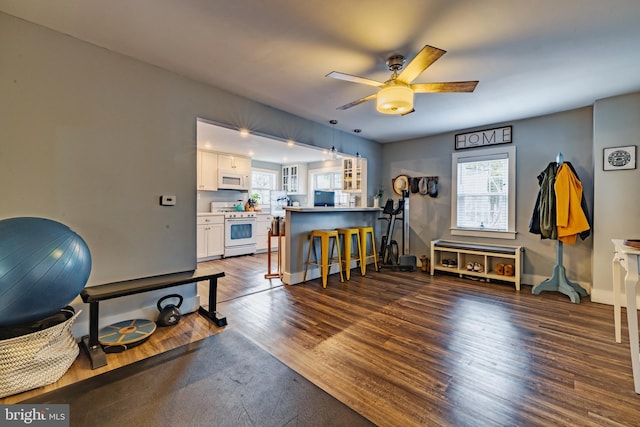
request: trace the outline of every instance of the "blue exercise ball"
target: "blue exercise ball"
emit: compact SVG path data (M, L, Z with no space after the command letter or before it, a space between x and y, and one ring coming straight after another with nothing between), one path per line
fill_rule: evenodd
M91 270L91 257L88 247L83 239L64 224L44 218L25 217L0 220L0 327L15 325L40 320L57 312L77 297L86 284Z

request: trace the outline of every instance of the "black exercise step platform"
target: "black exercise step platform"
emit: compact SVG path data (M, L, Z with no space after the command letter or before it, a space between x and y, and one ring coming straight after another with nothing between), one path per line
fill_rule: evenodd
M99 302L120 297L191 283L209 280L209 305L207 310L201 305L197 311L219 327L227 325L226 317L222 317L216 310L217 298L217 279L226 276L224 272L214 268L200 268L195 270L116 282L101 285L85 287L80 294L83 302L90 304L90 316L89 335L82 337L82 342L90 358L92 369L107 365L106 356L98 340L99 326Z

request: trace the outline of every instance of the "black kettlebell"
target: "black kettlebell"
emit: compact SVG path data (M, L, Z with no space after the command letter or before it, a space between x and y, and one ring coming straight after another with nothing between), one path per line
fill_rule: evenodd
M183 297L178 294L171 294L163 297L157 302L157 307L160 313L157 322L158 326L171 326L176 325L180 321L181 317L181 313L179 309L183 301ZM179 303L176 305L172 304L168 304L162 308L162 302L170 298L179 298Z

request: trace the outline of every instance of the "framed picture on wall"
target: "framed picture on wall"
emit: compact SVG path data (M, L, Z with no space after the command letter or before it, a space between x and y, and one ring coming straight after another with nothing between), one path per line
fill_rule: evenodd
M631 145L630 146L603 148L603 168L605 171L612 170L621 170L636 169L636 145Z

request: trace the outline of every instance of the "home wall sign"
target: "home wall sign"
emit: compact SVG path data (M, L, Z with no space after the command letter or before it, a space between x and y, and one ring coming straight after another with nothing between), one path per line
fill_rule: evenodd
M636 148L635 144L630 146L616 147L604 148L603 153L603 168L605 171L612 170L636 169Z
M455 148L456 150L460 149L473 148L492 145L503 144L512 142L512 126L507 126L505 127L475 131L470 133L456 134L455 137Z

